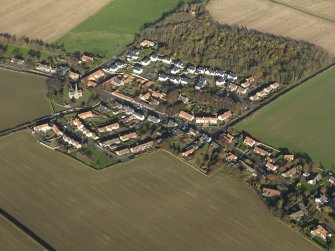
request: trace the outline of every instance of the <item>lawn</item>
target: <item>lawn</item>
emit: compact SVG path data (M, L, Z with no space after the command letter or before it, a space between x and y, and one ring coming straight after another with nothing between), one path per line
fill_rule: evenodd
M274 146L288 148L293 151L306 153L315 161L322 164L328 169L335 170L335 156L334 152L335 130L335 118L334 114L335 108L335 68L332 68L312 79L266 106L252 116L239 123L236 127L239 130L244 130L259 139Z
M195 171L173 156L163 151L156 152L123 164L99 171L95 171L60 153L46 148L37 143L27 131L17 133L0 138L0 185L0 206L16 217L57 250L237 250L274 250L319 250L316 246L275 219L253 190L235 178L219 173L210 178Z
M134 35L139 32L142 26L146 23L151 22L159 18L164 13L174 8L179 2L179 0L112 0L109 4L104 7L94 15L88 18L78 26L58 40L55 43L64 44L66 50L72 52L76 51L87 52L91 52L102 56L109 57L114 56L124 49L128 44L133 43Z
M12 127L52 113L51 112L51 108L46 96L46 79L43 77L34 76L27 74L0 70L0 112L1 116L0 121L0 130Z

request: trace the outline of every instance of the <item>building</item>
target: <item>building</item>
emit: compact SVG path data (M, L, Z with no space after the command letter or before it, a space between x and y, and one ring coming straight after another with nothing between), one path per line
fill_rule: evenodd
M78 99L83 96L82 90L78 90L78 86L76 82L75 84L75 88L73 90L72 86L69 90L69 98L71 99L75 98L73 99Z
M154 142L153 141L149 141L149 142L137 145L137 146L129 148L131 149L129 150L133 153L137 153L142 152L154 146Z
M146 102L148 102L150 100L151 96L152 95L148 92L147 92L143 94L141 94L139 95L140 99Z
M292 162L294 159L294 155L292 154L287 154L283 156L286 161Z
M296 174L297 170L297 169L298 168L294 167L284 173L282 173L282 176L286 178L289 178Z
M97 83L93 81L89 80L85 81L86 83L86 85L88 88L91 87L93 88L97 86Z
M333 186L335 183L335 177L334 176L330 176L328 180Z
M63 133L55 123L54 125L53 123L52 128L55 134L59 136L63 136Z
M328 232L323 226L319 225L317 227L312 230L311 229L311 233L313 236L317 236L323 239L324 240L326 240L329 233Z
M121 142L119 138L114 138L100 142L99 143L100 146L103 147L110 147L111 145L118 144Z
M214 117L196 117L196 119L195 119L197 124L201 124L210 125L208 124L214 125L218 123L218 119Z
M141 65L137 64L136 63L133 67L133 72L136 74L141 74L143 71L143 67Z
M219 118L218 119L221 121L225 121L229 119L232 115L232 112L231 111L227 111L225 112L217 117Z
M123 86L125 82L123 81L123 77L120 75L116 76L115 76L109 79L102 83L103 84L110 84L118 87Z
M322 195L321 197L317 198L315 198L315 202L318 206L322 206L328 203L329 201L329 200L326 195Z
M123 156L129 154L130 152L128 148L122 148L115 151L115 153L119 156Z
M308 181L308 184L314 185L318 184L316 183L318 182L322 179L322 175L321 174L317 174L313 179Z
M78 142L73 139L72 139L69 137L65 135L64 134L62 139L65 141L63 142L65 142L70 145L71 145L77 149L83 148L82 147L82 145Z
M101 132L111 132L111 131L119 129L119 123L115 123L99 128L98 131Z
M82 55L81 60L83 62L91 62L89 63L94 62L94 58L90 56L86 55Z
M93 111L86 111L88 112L84 112L79 114L78 115L79 118L84 120L88 118L90 118L94 116L92 112Z
M305 212L303 210L299 210L299 211L293 213L289 215L289 218L292 220L296 221L300 221L302 217L303 218L305 216Z
M70 70L68 73L68 77L72 80L75 81L79 79L80 75L77 73Z
M281 194L279 190L267 188L263 188L263 196L266 197L277 197L281 195L279 194Z
M228 153L230 154L226 157L226 161L231 162L235 161L239 158L237 156L232 153Z
M270 170L274 172L277 171L278 168L279 167L274 164L270 162L267 162L266 167Z
M73 121L73 125L74 125L80 130L81 130L85 127L84 126L78 118L75 118Z
M147 121L148 120L150 122L152 122L156 124L160 122L161 121L160 118L157 117L152 115L148 115Z
M47 73L52 74L56 73L56 69L51 67L50 65L43 64L39 63L35 68L36 68L36 70Z
M52 129L48 123L46 123L44 124L38 125L33 128L34 131L37 132L44 132L44 133Z
M180 117L189 121L193 121L194 120L194 116L193 115L188 113L184 111L180 111L179 116Z
M120 140L123 141L127 141L131 139L134 139L138 137L136 133L134 132L135 133L131 133L120 136Z
M143 114L135 112L133 112L132 115L135 119L142 121L146 120L145 119L145 116Z
M234 138L235 137L230 134L228 132L225 136L224 134L224 138L227 142L232 143Z
M189 156L193 154L194 154L197 149L197 148L196 146L192 146L188 148L183 152L182 151L182 156L185 157Z
M154 91L152 91L151 95L156 98L158 99L162 99L164 95L162 93Z
M256 153L261 155L262 156L269 156L272 154L267 151L263 149L256 146L254 149L254 153L255 151Z
M220 77L218 77L215 82L216 84L216 86L224 86L226 84L226 80L224 78Z
M102 70L98 70L90 74L86 77L84 78L87 80L95 81L99 79L105 75L105 74Z
M145 39L140 43L141 48L142 47L154 47L156 44L156 42L151 40Z
M244 143L245 144L249 146L252 147L256 144L256 141L251 138L247 136L246 138L245 136Z

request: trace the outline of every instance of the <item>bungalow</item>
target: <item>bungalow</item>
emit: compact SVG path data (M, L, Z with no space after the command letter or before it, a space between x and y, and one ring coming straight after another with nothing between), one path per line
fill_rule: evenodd
M63 135L63 133L56 124L53 124L52 127L53 130L56 135L61 136Z
M299 211L293 213L289 215L289 218L292 220L296 221L300 221L302 217L303 218L305 216L305 212L303 210L299 210Z
M281 194L279 190L267 188L263 188L263 196L268 197L277 197L281 195L279 194Z
M36 132L44 132L44 133L52 129L48 123L44 123L46 124L42 124L34 127L33 130Z
M232 112L231 111L227 111L225 112L217 117L219 118L218 119L221 121L225 121L229 119L232 115Z
M136 133L134 132L135 133L130 133L120 136L120 140L123 141L127 141L131 139L134 139L138 137Z
M317 227L312 230L311 229L311 233L313 236L317 236L323 239L324 240L326 240L328 236L329 233L328 232L323 226L319 225Z
M244 143L245 144L249 146L252 147L256 144L256 141L251 138L247 136L246 138L245 136Z
M215 82L216 84L216 86L222 86L226 84L226 80L224 78L220 77L218 78L217 78Z
M108 147L115 144L119 144L120 143L120 139L118 138L113 138L105 141L103 141L98 144L102 147Z
M274 164L270 162L267 162L266 165L267 168L273 172L275 172L278 168L279 167Z
M283 156L284 160L291 162L294 160L294 155L292 154L287 154Z
M192 145L194 146L188 147L183 153L182 151L182 156L185 157L189 156L193 154L194 154L197 149L197 146L196 146Z
M98 70L90 74L86 77L85 78L86 80L90 80L95 81L99 79L105 75L105 74L102 70Z
M79 118L84 120L88 118L90 118L94 116L92 112L93 111L86 111L88 112L84 112L79 114L78 115Z
M180 117L189 121L193 121L194 120L194 116L184 111L180 111L179 116Z
M232 153L228 153L230 154L226 157L226 161L231 162L235 161L239 158L237 156Z
M147 121L148 120L150 122L152 122L156 124L160 122L161 121L160 118L156 117L157 116L148 115Z
M315 202L318 206L322 206L328 203L329 201L329 200L326 195L322 195L321 197L317 198L315 198Z
M129 154L130 152L128 148L122 148L115 151L115 153L119 156L123 156Z
M133 67L133 72L136 74L141 74L143 71L143 67L141 65L137 64L136 63Z
M284 178L288 178L293 176L295 173L296 175L297 169L298 168L294 167L284 173L282 173L282 175Z
M132 153L137 153L142 152L154 146L154 142L153 141L149 141L149 142L138 145L134 147L131 147L130 150Z
M145 39L140 43L141 48L142 47L154 47L156 44L156 42L151 40Z
M90 56L86 55L82 55L81 60L83 62L93 62L94 60L94 58Z
M196 123L199 124L207 124L205 125L212 124L216 124L218 123L218 119L214 117L197 117L196 119Z
M142 100L146 102L148 102L150 100L151 96L152 95L148 92L147 92L143 94L139 94L141 95L139 96L141 100Z
M255 151L256 153L261 155L262 156L269 156L272 154L267 151L263 149L256 146L254 149L254 153Z

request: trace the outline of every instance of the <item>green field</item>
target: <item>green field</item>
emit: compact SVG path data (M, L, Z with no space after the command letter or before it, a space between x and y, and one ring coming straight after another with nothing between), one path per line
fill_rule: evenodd
M58 250L233 250L237 251L270 250L274 251L283 250L319 250L316 246L281 222L277 221L252 189L237 179L219 172L210 178L194 170L173 156L163 151L152 153L138 159L97 172L62 154L48 149L38 144L27 131L21 132L0 138L0 185L0 206L13 215Z
M45 78L22 73L13 72L0 70L0 112L1 116L0 121L0 130L6 129L43 116L51 113L51 109L48 101L45 95L46 93L46 89Z
M236 129L246 131L255 137L265 142L274 146L288 148L292 151L306 153L316 162L321 163L328 169L335 170L335 156L334 152L335 132L335 68L332 68L310 80L299 87L291 91L263 108L255 114L237 125Z
M17 228L5 219L0 216L0 250L7 250L12 251L16 250L25 251L32 251L43 250L43 248L36 243Z
M125 48L128 44L133 43L134 35L139 32L142 26L146 23L151 22L159 18L163 13L172 9L181 1L178 0L113 0L101 10L87 19L78 26L55 42L59 44L64 44L66 50L72 52L76 51L87 52L91 52L102 56L109 57L114 56Z

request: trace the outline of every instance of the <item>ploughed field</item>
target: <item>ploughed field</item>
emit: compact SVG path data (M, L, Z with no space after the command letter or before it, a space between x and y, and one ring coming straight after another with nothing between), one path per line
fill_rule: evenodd
M321 0L277 0L273 1L267 0L211 0L207 7L214 19L224 24L237 25L241 25L248 28L283 36L290 37L299 40L305 40L320 46L335 55L335 2L332 0L325 1Z
M282 96L260 110L255 114L239 123L236 127L239 130L244 130L263 142L278 147L286 147L293 151L307 153L315 162L322 163L326 168L335 171L335 165L334 143L335 139L335 118L334 114L335 108L335 68L333 67L299 87Z
M23 251L38 251L38 250L42 251L44 249L36 243L31 239L24 233L9 222L4 218L0 215L0 250L7 250L12 251L16 250Z
M29 0L0 0L0 32L6 32L20 36L24 35L33 38L41 39L50 42L52 42L59 38L76 26L88 17L92 15L111 0Z
M93 52L102 56L111 57L122 51L127 45L133 42L135 34L139 32L142 27L145 23L152 22L161 17L162 14L176 7L180 0L114 0L107 5L94 15L90 17L61 38L57 42L64 45L67 51Z
M120 165L100 171L94 171L60 153L48 149L38 144L26 130L0 138L0 185L0 206L13 215L51 245L58 250L223 250L318 250L316 246L301 235L293 231L286 225L276 220L252 189L235 178L219 173L210 178L201 174L168 153L159 151Z
M27 74L7 71L0 70L0 131L35 119L47 115L51 113L51 108L46 96L46 78Z

